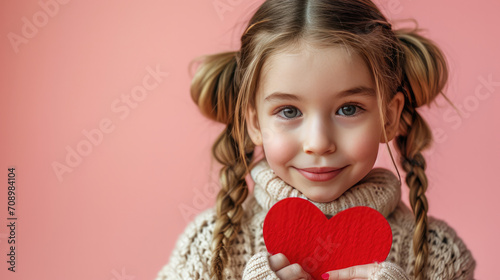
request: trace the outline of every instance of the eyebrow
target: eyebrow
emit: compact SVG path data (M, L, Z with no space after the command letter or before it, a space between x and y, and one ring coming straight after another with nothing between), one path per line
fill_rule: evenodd
M376 96L375 91L373 88L371 88L363 86L359 86L350 89L344 90L335 95L336 98L342 98L354 95L358 95L372 97ZM293 101L301 101L301 98L299 96L287 93L279 92L274 92L268 96L263 100L269 102L284 100Z

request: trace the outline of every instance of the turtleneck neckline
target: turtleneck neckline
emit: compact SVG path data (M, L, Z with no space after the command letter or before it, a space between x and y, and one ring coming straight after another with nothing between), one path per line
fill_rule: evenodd
M367 206L373 208L386 217L395 209L399 202L401 197L401 185L394 173L387 169L378 167L371 170L365 177L334 201L324 203L312 201L292 186L288 184L275 174L268 164L265 158L257 163L251 170L251 176L255 183L254 190L254 197L261 207L267 211L277 202L288 197L297 197L305 199L317 206L327 217L331 217L339 212L352 207L359 206Z

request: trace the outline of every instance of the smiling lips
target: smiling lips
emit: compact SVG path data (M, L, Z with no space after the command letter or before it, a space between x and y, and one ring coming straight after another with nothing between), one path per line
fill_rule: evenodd
M303 175L303 176L312 181L327 181L332 179L338 175L343 169L344 168L342 168L321 167L317 168L310 168L298 169L297 167L297 171Z

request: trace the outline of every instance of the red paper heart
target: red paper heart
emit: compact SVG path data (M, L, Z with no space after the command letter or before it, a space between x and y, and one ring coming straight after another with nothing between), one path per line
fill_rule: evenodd
M350 208L339 213L328 220L324 214L312 203L302 198L288 198L279 201L270 209L264 221L263 230L263 235L267 249L270 254L283 253L288 259L291 264L298 263L315 279L321 279L321 274L333 270L352 266L384 261L388 256L392 243L392 232L389 224L383 215L369 207L362 206Z

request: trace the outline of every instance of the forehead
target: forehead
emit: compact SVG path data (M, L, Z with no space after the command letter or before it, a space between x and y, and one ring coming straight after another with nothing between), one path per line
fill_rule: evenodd
M268 95L275 91L287 92L295 94L322 93L335 93L350 88L360 86L373 87L373 80L371 72L360 55L353 50L340 46L327 47L319 48L308 45L302 45L302 46L272 54L266 61L263 66L260 78L257 99L262 100Z

